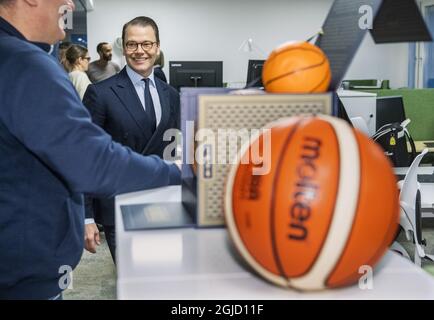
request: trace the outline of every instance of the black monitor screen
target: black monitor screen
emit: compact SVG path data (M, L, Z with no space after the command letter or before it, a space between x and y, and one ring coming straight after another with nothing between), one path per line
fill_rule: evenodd
M402 96L395 96L391 97L381 97L377 98L376 115L376 131L385 124L396 123L396 122L400 123L406 119L405 114L403 100Z
M170 77L170 85L174 87L178 90L182 87L223 87L222 75L223 73L223 61L171 61L169 73Z
M247 87L263 87L262 78L262 69L265 62L265 60L249 60L248 64L247 81L246 83Z

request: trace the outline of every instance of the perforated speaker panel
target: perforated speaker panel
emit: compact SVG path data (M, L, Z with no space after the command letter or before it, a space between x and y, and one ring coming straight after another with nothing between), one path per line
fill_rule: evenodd
M241 96L235 95L199 96L198 120L197 129L205 129L212 130L215 137L218 137L218 129L242 130L260 129L266 124L281 118L305 114L311 115L332 113L332 94L300 95L266 95ZM224 225L223 199L226 176L231 164L198 164L197 222L199 226L213 226ZM236 142L236 150L234 150L235 145L230 143L226 140L216 138L214 142L210 139L203 143L198 143L200 153L206 148L208 152L212 150L226 150L226 159L229 160L229 156L236 154L241 145L241 138Z

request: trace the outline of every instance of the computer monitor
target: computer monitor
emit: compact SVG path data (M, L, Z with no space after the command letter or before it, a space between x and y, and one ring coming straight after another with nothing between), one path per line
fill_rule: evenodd
M262 69L265 62L265 60L249 60L248 63L247 79L246 86L249 87L263 87L262 78Z
M403 122L406 118L404 108L403 100L402 96L392 96L388 97L377 97L376 116L376 130L377 130L386 124L395 123L399 123Z
M376 115L376 127L377 133L380 128L387 124L402 123L406 118L404 108L403 100L402 96L392 96L390 97L381 97L377 98ZM413 151L409 154L406 137L400 138L394 134L395 136L393 144L392 141L392 131L388 134L380 135L376 140L383 148L394 165L398 167L405 167L411 164L415 155ZM388 127L396 127L394 124Z
M222 75L223 73L223 61L169 61L170 68L169 71L170 81L170 85L178 90L182 87L223 87Z

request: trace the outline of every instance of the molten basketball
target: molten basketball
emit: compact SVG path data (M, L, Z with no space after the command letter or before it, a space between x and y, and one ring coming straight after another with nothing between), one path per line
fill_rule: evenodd
M301 290L317 290L348 285L356 282L364 273L358 273L366 266L373 266L378 262L394 239L399 223L399 204L396 180L391 166L380 147L363 134L353 129L342 120L328 116L288 118L270 125L270 149L268 173L261 175L254 174L258 164L250 159L254 142L260 146L267 143L263 133L242 147L239 162L229 170L225 194L225 216L228 229L237 249L248 263L262 276L276 284Z
M324 92L328 89L331 79L331 74L329 62L326 56L321 49L314 45L307 42L291 42L283 45L274 50L270 55L263 66L262 79L266 91L276 93L305 93Z

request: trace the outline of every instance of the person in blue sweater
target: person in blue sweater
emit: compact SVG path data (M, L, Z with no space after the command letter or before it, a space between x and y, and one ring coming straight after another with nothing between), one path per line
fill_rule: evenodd
M180 183L180 173L177 166L166 162L155 156L142 156L115 142L100 128L92 123L89 113L82 104L67 75L55 58L48 54L51 45L64 38L65 34L58 21L63 18L60 9L65 5L75 8L71 0L0 0L0 299L48 299L61 296L68 272L76 267L82 255L84 238L84 218L83 193L111 197L116 194Z

